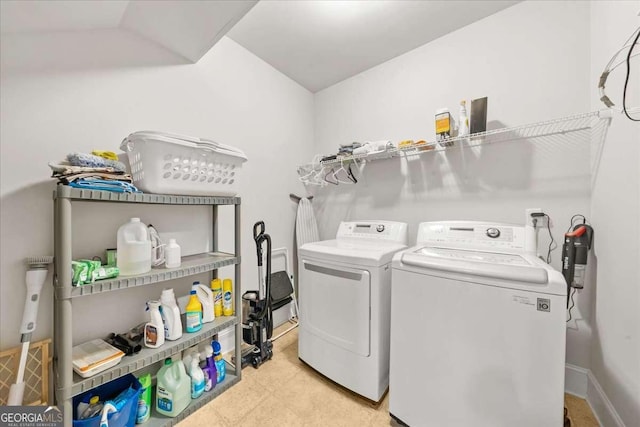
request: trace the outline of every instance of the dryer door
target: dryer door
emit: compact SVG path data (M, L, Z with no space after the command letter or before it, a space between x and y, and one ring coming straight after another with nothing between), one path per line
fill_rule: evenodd
M301 325L311 333L328 342L365 357L370 355L370 273L366 270L357 269L324 262L316 262L308 260L303 260L303 268L300 284L299 297Z

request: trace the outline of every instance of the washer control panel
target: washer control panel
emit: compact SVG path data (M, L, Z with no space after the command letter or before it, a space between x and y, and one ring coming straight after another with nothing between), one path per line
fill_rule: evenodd
M473 221L452 221L450 222L424 222L419 225L417 244L454 248L499 249L520 251L525 249L525 231L524 227L507 224L502 224Z
M341 222L336 237L338 239L371 239L395 242L406 244L407 240L407 224L398 222L386 221L368 221L357 221Z

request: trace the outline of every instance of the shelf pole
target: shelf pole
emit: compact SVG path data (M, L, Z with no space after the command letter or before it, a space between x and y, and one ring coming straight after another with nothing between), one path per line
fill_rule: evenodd
M212 208L212 252L217 252L219 248L218 245L218 227L219 213L219 209L218 205L213 205Z
M238 378L241 379L242 361L242 316L241 293L241 267L240 263L236 263L235 266L235 315L238 320L235 326L235 373ZM241 258L241 205L239 200L234 206L235 217L234 215L235 238L234 247L236 258Z
M53 344L52 359L54 368L52 381L54 385L53 400L53 405L60 405L59 398L56 391L57 383L57 371L55 367L57 354L58 354L59 343L58 339L60 335L57 329L59 322L59 313L57 301L58 273L58 255L60 252L60 240L58 224L58 206L57 191L54 191L53 196L53 219L54 241L54 250L53 279L52 283L53 287L53 296L54 300L53 309L53 319L54 323L53 334Z
M58 404L62 403L63 417L65 427L71 427L73 413L71 393L73 382L72 357L72 333L73 329L72 312L72 302L68 292L64 292L64 296L56 289L55 296L56 304L55 329L56 333L55 350L57 373L57 388L62 392ZM71 268L72 260L72 207L71 200L66 198L58 198L56 203L58 209L54 220L58 221L57 228L56 254L55 258L56 266L56 286L61 290L72 286Z

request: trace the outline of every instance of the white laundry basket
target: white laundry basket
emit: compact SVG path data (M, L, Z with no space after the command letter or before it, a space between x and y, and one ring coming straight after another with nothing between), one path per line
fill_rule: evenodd
M199 138L151 131L134 132L122 141L120 148L128 154L128 159L135 186L143 192L161 194L218 196L233 196L237 194L239 176L242 165L247 159L242 151L230 146Z

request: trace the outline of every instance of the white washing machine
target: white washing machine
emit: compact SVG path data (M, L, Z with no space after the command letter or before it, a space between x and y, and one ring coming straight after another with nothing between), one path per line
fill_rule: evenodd
M392 266L391 349L390 372L390 414L400 423L412 426L457 427L561 427L563 423L565 352L566 284L562 275L526 249L526 227L478 222L456 222L423 222L419 228L416 246L395 255Z
M389 351L391 260L395 253L406 248L407 224L385 221L356 221L341 223L335 240L324 241L305 244L299 250L300 275L299 284L299 358L325 376L347 388L373 401L379 401L388 387L389 376Z

